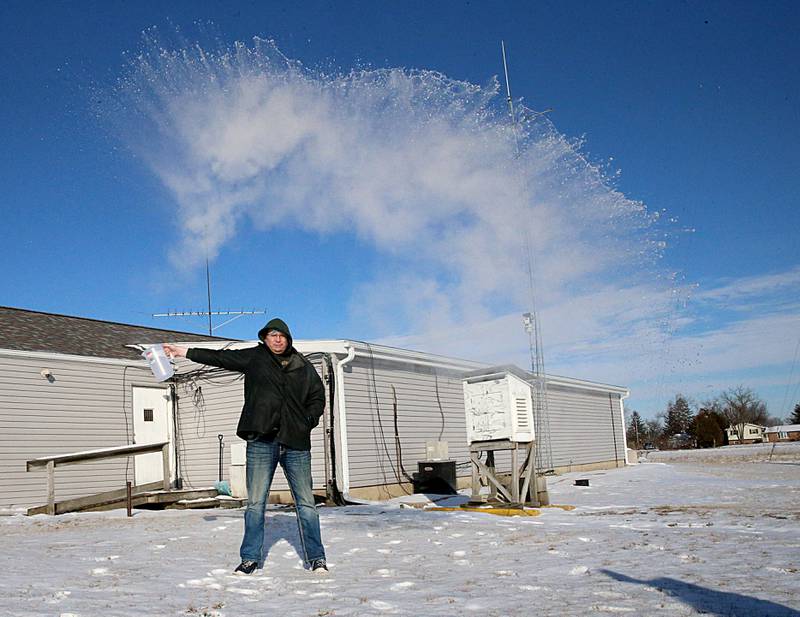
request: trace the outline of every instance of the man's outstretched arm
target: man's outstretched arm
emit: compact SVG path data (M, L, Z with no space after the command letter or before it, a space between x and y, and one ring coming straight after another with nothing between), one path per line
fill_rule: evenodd
M218 367L237 372L244 372L249 362L250 355L248 350L213 350L201 348L191 348L170 344L164 344L163 347L166 354L171 357L184 357L194 362Z

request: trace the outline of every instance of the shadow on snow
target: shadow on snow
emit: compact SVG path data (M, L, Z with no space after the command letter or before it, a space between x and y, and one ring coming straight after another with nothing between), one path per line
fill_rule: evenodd
M272 548L283 539L287 541L296 552L299 558L303 559L303 551L299 533L296 514L293 508L277 508L271 507L266 510L265 514L266 518L264 530L263 553L263 560L261 566L266 561ZM237 518L242 521L242 511L234 514L212 515L204 516L205 520L214 521L220 519Z
M720 591L667 577L660 577L647 580L634 578L620 573L601 568L600 572L618 581L651 586L686 604L691 606L701 613L726 617L800 617L800 611L774 602L736 593Z

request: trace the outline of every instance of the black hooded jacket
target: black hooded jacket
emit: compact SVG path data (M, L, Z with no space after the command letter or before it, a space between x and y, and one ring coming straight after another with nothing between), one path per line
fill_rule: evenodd
M268 329L278 329L288 336L288 352L277 357L263 342L254 347L238 350L213 350L198 348L189 348L186 357L194 362L219 367L244 374L244 404L237 428L237 436L246 440L262 437L273 437L280 443L293 449L310 450L310 433L318 424L324 408L325 394L321 379L311 363L292 347L292 340L288 329L281 320L273 320L258 334L261 340ZM273 326L276 321L280 327Z

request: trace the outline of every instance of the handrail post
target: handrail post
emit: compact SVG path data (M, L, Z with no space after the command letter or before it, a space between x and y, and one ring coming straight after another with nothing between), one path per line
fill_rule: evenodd
M55 515L55 481L54 476L55 464L52 460L47 462L47 497L48 501L47 508L47 513L50 515Z
M169 445L167 442L162 448L162 462L163 484L163 491L170 491L170 476L169 453Z

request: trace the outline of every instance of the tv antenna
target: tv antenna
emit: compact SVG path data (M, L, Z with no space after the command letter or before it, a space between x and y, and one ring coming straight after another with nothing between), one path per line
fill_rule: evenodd
M553 466L549 419L549 411L543 349L539 319L536 307L536 298L534 270L534 260L529 225L524 224L524 241L530 298L530 311L522 314L524 330L528 333L533 392L535 438L537 443L536 452L537 465L543 474L553 470ZM516 115L514 109L510 86L504 41L500 40L506 86L507 101L515 144L517 158L520 154L520 148ZM536 115L552 111L549 109Z
M222 310L212 311L211 298L210 270L208 257L206 256L207 307L207 311L174 311L152 314L153 317L207 317L208 323L208 332L209 336L213 336L213 331L222 327L245 315L261 315L266 314L266 310L240 310L236 311L232 310ZM220 324L213 325L212 320L212 316L229 316L230 318Z

